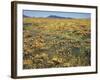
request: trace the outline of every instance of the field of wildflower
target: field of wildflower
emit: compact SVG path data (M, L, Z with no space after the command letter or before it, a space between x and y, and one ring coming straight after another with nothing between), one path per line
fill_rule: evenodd
M23 69L32 69L47 68L51 68L68 67L86 66L90 66L91 64L90 58L91 56L91 28L90 19L68 19L50 18L24 18L23 21Z

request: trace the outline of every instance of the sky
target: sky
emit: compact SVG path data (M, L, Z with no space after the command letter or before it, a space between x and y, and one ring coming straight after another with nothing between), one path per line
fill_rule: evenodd
M89 13L82 13L70 12L66 12L52 11L45 11L31 10L23 10L23 14L27 16L34 17L46 17L52 15L60 16L61 17L65 17L78 18L91 18L91 14Z

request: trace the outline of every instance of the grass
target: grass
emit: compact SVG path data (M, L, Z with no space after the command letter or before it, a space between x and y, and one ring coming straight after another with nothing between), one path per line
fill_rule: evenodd
M61 19L43 18L24 18L24 19L23 23L26 24L23 28L24 40L23 51L24 49L23 64L23 69L33 69L44 68L61 67L68 67L85 66L90 66L91 61L90 60L91 50L90 39L91 41L90 34L91 36L90 31L90 20L88 19ZM32 25L27 25L30 24Z

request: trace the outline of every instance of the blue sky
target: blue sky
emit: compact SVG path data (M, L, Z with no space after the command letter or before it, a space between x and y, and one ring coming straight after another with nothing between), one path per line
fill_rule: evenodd
M78 18L91 18L91 14L89 13L81 13L69 12L65 12L51 11L45 11L31 10L23 10L23 14L27 16L34 17L46 17L51 15L62 16L60 17L65 17Z

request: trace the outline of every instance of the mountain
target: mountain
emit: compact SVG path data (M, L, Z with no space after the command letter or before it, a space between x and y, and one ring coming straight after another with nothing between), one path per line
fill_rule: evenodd
M70 17L65 17L54 15L50 15L46 17L35 17L29 16L24 14L23 17L26 18L54 18L67 19L74 19Z
M47 18L65 18L67 17L63 17L54 15L49 15L51 16L47 16Z
M24 18L31 18L31 16L23 15Z

